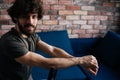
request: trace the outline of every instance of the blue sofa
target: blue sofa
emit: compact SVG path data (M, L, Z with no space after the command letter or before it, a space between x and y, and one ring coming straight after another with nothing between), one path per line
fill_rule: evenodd
M54 31L44 32L36 33L42 38L40 39L51 45L59 47L63 49L72 55L77 56L91 55L89 54L95 55L98 60L99 66L99 70L97 75L95 76L94 76L87 71L83 68L79 66L75 66L63 69L58 69L55 76L55 80L120 80L120 57L119 59L120 55L120 35L114 32L110 31L109 30L103 38L70 38L69 40L68 34L66 30L61 30L63 31ZM48 75L50 70L38 67L33 67L32 72L32 76L34 80L48 80ZM36 51L37 53L50 58L50 56L38 51Z

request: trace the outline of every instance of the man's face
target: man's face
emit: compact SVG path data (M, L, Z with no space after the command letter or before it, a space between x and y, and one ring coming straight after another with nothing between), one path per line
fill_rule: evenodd
M29 36L35 32L37 23L38 21L38 14L36 13L30 13L32 14L25 15L21 15L18 19L18 27L21 33L26 35Z

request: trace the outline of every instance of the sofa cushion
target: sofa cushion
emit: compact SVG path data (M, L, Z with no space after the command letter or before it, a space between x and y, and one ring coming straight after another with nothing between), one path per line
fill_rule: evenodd
M74 56L83 56L89 54L91 54L93 51L94 46L98 43L99 39L100 38L71 38L70 41L74 52Z
M100 62L104 63L109 66L113 68L115 68L119 67L120 63L118 62L120 59L120 35L112 31L108 31L107 33L99 44L96 48L96 53L94 53L98 56L97 57L100 61Z
M67 30L63 30L61 31L57 31L41 32L37 34L42 38L40 39L47 43L54 46L61 48L68 52L68 53L73 55L72 47L71 46L68 35ZM74 67L62 69L58 69L57 73L58 71L58 74L56 76L56 80L61 80L61 79L65 80L72 80L70 79L74 80L75 78L79 80L81 79L84 80L86 77L82 72L77 66ZM34 79L35 80L43 80L43 79L47 80L48 75L49 71L48 69L39 68L37 67L33 67L32 71L32 75ZM49 56L44 54L44 53L36 51L39 52L37 53L43 55L47 57L51 57ZM58 78L62 78L60 79Z

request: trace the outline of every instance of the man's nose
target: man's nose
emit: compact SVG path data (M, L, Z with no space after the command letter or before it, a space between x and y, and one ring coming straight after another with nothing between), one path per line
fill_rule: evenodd
M32 18L28 17L30 18L27 18L27 23L31 23L30 24L32 23Z

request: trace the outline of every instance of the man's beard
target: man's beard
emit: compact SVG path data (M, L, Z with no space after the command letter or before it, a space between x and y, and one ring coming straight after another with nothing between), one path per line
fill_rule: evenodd
M18 21L18 27L21 33L26 35L29 36L30 36L35 33L36 27L33 25L29 23L24 25L21 25ZM28 27L33 27L35 29L32 31L30 31L26 29Z

